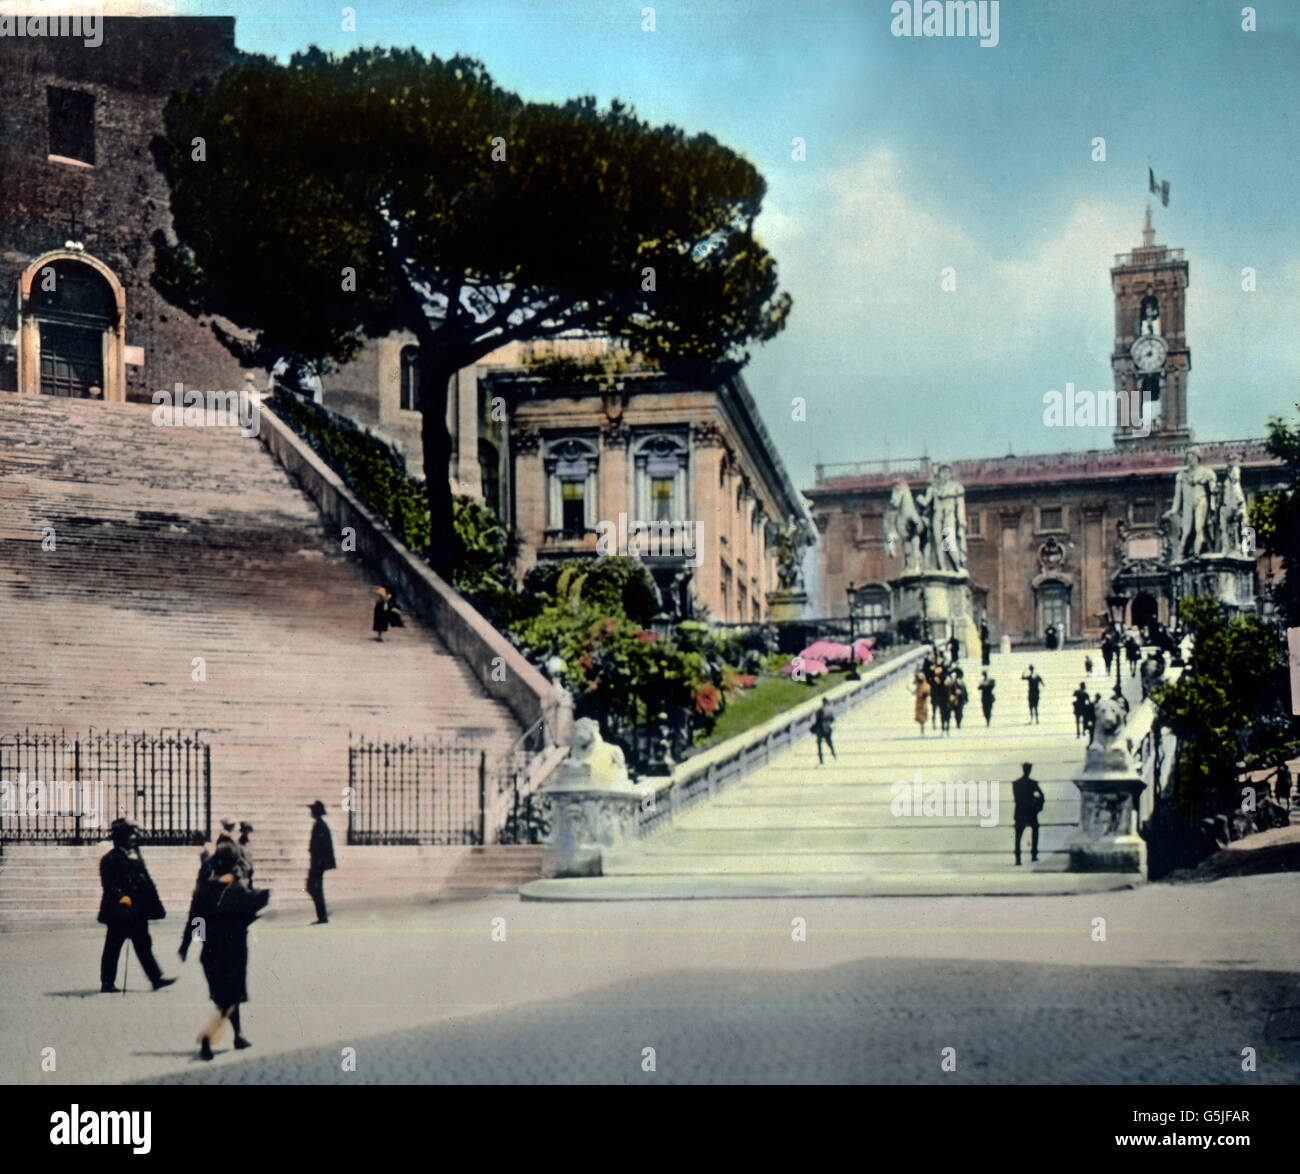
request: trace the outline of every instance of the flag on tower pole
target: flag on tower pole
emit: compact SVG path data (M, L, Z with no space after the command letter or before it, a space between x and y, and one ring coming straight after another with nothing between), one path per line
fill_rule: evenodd
M1153 171L1149 165L1148 171L1149 183L1149 192L1160 197L1163 206L1168 207L1169 199L1170 186L1168 181L1158 182L1155 177Z

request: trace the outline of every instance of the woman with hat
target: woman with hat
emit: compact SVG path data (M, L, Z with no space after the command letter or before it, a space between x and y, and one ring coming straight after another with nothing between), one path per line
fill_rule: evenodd
M247 1001L247 928L270 899L270 890L251 890L242 875L242 864L238 845L224 832L218 839L213 855L201 873L193 895L179 955L184 962L197 927L203 944L200 959L208 983L210 996L219 1012L199 1036L201 1059L213 1059L212 1044L218 1040L228 1018L235 1031L234 1048L243 1049L251 1046L242 1033L240 1005Z
M390 597L387 587L380 586L377 590L380 598L375 602L373 610L372 630L376 633L376 640L382 642L383 634L389 627L389 601Z

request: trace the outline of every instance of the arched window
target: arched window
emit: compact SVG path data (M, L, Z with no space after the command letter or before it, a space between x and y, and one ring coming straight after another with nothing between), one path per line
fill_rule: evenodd
M595 527L596 509L595 492L598 461L596 444L592 439L581 437L566 437L550 441L546 446L545 459L548 493L548 530L559 532L564 538L580 538Z
M685 437L669 434L654 434L637 439L632 448L635 473L635 522L672 522L685 521L688 510L687 487L688 445Z
M400 357L401 363L400 386L400 406L402 410L416 411L420 410L419 378L419 346L409 345L402 348Z

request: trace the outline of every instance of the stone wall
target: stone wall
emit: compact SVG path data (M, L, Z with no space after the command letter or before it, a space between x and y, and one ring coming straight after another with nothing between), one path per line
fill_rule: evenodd
M239 390L244 386L243 371L207 325L166 302L150 283L156 240L172 238L168 186L154 159L155 140L163 133L162 112L172 90L187 88L215 75L236 59L233 18L120 18L105 18L102 45L90 48L74 37L0 38L0 390L18 390L16 331L18 323L17 288L19 276L38 257L74 239L115 273L126 292L125 344L144 353L127 352L126 398L141 401L179 381L198 390ZM50 161L48 88L52 86L94 93L94 165Z

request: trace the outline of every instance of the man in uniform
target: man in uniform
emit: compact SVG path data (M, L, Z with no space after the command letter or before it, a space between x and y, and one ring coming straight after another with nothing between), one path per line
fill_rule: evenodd
M306 890L312 896L318 920L312 924L328 924L328 919L323 886L323 872L336 868L330 831L323 818L326 809L324 804L317 799L309 808L315 818L309 848L310 859Z
M1021 838L1026 827L1031 828L1031 863L1038 860L1039 832L1038 817L1045 803L1045 797L1037 781L1030 777L1031 763L1022 763L1022 776L1013 781L1015 836L1015 865L1021 865Z
M114 847L100 859L102 895L98 921L106 925L107 933L101 960L101 992L114 994L118 962L123 943L130 939L145 973L155 991L176 982L175 978L164 978L153 953L147 921L165 918L165 911L139 852L140 830L127 820L119 818L112 822L110 834Z

